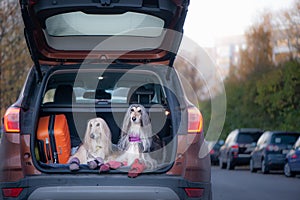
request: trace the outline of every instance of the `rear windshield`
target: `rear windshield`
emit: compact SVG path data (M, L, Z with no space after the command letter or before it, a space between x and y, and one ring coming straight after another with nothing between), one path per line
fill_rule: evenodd
M294 145L299 136L299 134L276 134L272 136L271 140L271 144L277 144L277 145L279 144Z
M257 142L259 138L259 137L263 134L259 132L255 133L251 132L252 133L243 132L241 134L240 132L237 139L237 143L242 143L247 144L255 142Z
M61 14L50 17L46 20L46 30L49 35L54 36L106 36L121 35L132 36L153 37L157 37L161 35L164 25L164 20L157 17L145 14L140 13L128 12L120 14L87 14L79 11L75 12L65 13ZM153 28L155 29L148 29Z
M102 105L114 103L123 104L133 103L152 104L166 104L166 100L163 89L157 76L151 73L147 74L140 73L108 72L102 73L98 71L91 71L87 72L83 72L78 75L74 72L64 72L54 73L49 79L47 88L43 100L43 104L95 104Z

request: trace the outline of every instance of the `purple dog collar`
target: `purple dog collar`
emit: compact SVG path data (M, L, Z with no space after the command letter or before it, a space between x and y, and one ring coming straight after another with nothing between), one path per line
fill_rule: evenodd
M141 140L139 136L129 136L129 142L141 142Z

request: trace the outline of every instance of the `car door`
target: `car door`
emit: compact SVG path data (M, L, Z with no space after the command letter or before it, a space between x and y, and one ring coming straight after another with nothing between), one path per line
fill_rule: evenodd
M259 139L257 143L257 145L254 150L252 154L252 158L254 166L255 167L261 167L261 165L262 153L264 146L265 143L267 138L268 133L267 132L263 134Z

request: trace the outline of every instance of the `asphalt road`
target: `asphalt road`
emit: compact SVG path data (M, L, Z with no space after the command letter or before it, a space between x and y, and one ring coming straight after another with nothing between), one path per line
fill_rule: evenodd
M256 173L250 173L249 169L244 167L238 167L232 171L226 170L222 170L218 167L212 166L212 182L213 200L300 200L300 176L296 176L295 178L288 178L284 176L282 172L272 172L269 174L265 175L260 172Z

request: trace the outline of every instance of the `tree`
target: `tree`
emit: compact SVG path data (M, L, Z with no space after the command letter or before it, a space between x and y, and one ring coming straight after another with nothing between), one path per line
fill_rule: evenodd
M238 66L238 71L239 71L238 75L240 79L245 80L249 78L249 76L253 76L256 74L260 74L270 69L270 67L274 65L272 59L273 51L273 47L271 42L272 36L271 14L267 13L262 16L262 20L250 27L246 34L246 49L240 52L240 62Z
M299 59L300 55L300 0L295 0L293 5L288 9L279 13L278 14L276 18L276 24L278 32L279 37L283 38L285 42L289 49L289 59L292 60Z
M27 50L26 43L24 39L23 30L23 24L21 19L21 15L18 3L18 1L4 0L0 2L0 78L0 94L1 116L3 116L5 111L7 107L13 103L16 99L23 85L27 72L31 65L31 62L29 54Z

